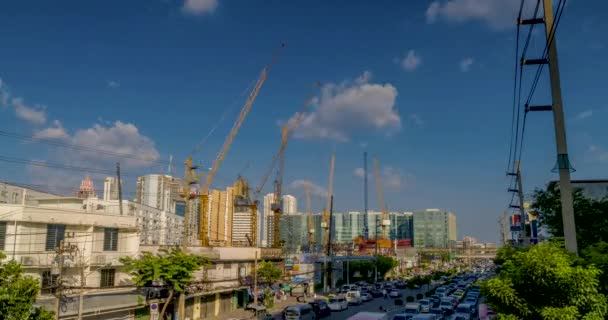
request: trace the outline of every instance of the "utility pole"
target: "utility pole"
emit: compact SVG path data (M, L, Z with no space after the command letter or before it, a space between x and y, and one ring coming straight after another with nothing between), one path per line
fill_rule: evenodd
M78 320L83 320L84 302L84 288L86 280L85 278L85 274L84 270L85 270L84 260L83 258L84 252L78 250L80 261L81 268L80 277L80 282L79 301ZM120 179L119 181L119 186L120 184Z
M122 196L122 185L121 181L120 164L118 161L116 164L117 181L118 185L119 209L119 211L121 216L123 215Z
M256 248L254 248L255 252L254 262L253 273L253 285L254 301L254 305L257 305L257 273L258 253L258 249Z
M326 255L324 263L324 270L325 268L324 277L324 284L326 293L331 287L331 285L327 286L331 280L330 273L332 270L331 263L328 262L331 256L331 247L332 229L333 207L333 195L330 195L329 215L328 228L328 234L326 246Z
M56 293L55 310L55 319L58 320L60 319L60 310L61 312L60 306L62 297L63 283L62 285L63 278L62 280L63 272L63 262L64 244L64 240L60 240L59 247L57 248L58 270L59 275L56 281L56 290L55 295Z
M521 216L520 223L521 227L520 234L520 238L523 245L529 244L529 238L526 230L526 226L527 214L524 203L523 185L520 165L520 161L518 160L516 161L517 177L518 195L520 206L520 210ZM528 238L528 242L526 242L527 240Z
M561 92L559 68L556 44L552 0L543 0L546 33L548 49L548 60L550 76L552 100L552 106L556 138L557 154L557 167L559 171L560 189L563 225L566 249L572 253L577 254L577 244L572 190L570 172L571 167L568 155L565 124Z

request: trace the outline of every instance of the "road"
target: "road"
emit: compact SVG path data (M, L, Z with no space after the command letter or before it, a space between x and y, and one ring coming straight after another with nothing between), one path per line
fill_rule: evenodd
M331 316L323 319L340 320L344 320L353 315L359 312L367 311L368 312L379 312L381 306L386 309L394 308L395 307L393 298L385 299L381 297L380 298L376 298L370 301L357 306L350 306L347 310L336 312L332 312ZM416 294L420 293L424 294L424 287L421 289L415 289L417 290L407 289L402 290L402 300L406 303L405 299L409 296L416 296ZM431 288L429 285L429 290Z

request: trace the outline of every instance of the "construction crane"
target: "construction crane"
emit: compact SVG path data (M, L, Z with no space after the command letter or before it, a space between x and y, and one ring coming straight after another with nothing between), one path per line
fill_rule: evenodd
M202 246L209 246L208 223L209 197L209 189L217 172L229 149L233 141L249 112L263 85L272 67L278 56L279 52L275 52L271 63L267 65L262 69L255 85L249 95L234 124L224 142L220 150L212 164L212 166L205 178L205 182L201 188L197 178L196 183L199 193L199 204L200 216L199 233ZM285 44L281 44L282 49ZM191 157L189 159L191 164Z
M328 188L327 199L327 203L323 213L322 228L325 229L324 240L325 251L327 251L327 246L329 246L330 241L329 236L331 224L330 217L330 212L329 212L331 204L331 198L333 194L333 184L334 172L335 158L335 154L332 152L330 164L330 168Z
M382 182L379 170L379 162L376 156L374 159L375 169L375 175L377 187L378 194L379 206L382 212L382 232L381 241L376 240L376 244L381 248L390 248L390 240L388 240L388 230L387 230L390 225L390 221L386 204L384 203L382 186Z
M310 185L310 181L307 180L305 185L306 207L307 222L308 234L308 244L309 252L313 253L314 249L314 234L315 230L314 227L314 223L311 211Z

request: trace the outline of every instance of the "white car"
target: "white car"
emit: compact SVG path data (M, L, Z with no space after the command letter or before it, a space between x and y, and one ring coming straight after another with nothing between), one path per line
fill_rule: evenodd
M401 297L401 291L396 289L394 289L390 291L389 296L392 298L396 298Z
M361 298L363 302L371 301L373 298L371 294L366 292L361 294Z
M329 307L331 311L342 311L348 309L348 302L345 297L341 296L336 296L338 297L331 298L329 299L328 306Z

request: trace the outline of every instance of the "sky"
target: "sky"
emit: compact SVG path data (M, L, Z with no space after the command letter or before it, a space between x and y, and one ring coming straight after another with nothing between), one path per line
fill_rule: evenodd
M484 241L499 241L498 217L509 205L507 167L511 134L517 14L520 0L354 1L235 1L221 0L7 1L0 12L0 177L2 181L25 183L71 193L85 174L91 175L98 190L102 189L103 176L114 173L116 162L120 162L128 199L132 196L137 175L168 172L181 177L185 158L191 155L202 168L210 168L263 67L272 63L268 76L217 174L212 187L224 188L240 174L254 186L258 186L280 144L280 126L304 114L286 149L284 191L298 196L300 211L304 211L304 180L312 182L313 211L322 210L328 181L331 153L335 152L334 211L363 211L363 152L368 152L370 210L379 208L372 160L377 156L386 205L390 211L412 211L427 208L444 208L457 214L459 238L468 234ZM608 24L602 15L608 8L608 3L600 0L568 1L558 29L557 44L568 140L574 180L608 177L608 133L604 128L608 110L605 87ZM532 113L528 115L522 159L523 182L526 195L556 178L554 132L551 113ZM538 58L544 48L544 31L538 26L532 33L526 58ZM550 104L548 73L545 69L531 103ZM527 96L535 69L526 68L522 77L522 93ZM533 14L534 0L526 0L523 14ZM52 139L60 144L34 142L27 137ZM39 166L38 164L69 166L69 170ZM520 49L529 30L521 28ZM262 191L271 192L271 180ZM65 149L64 144L82 147Z

